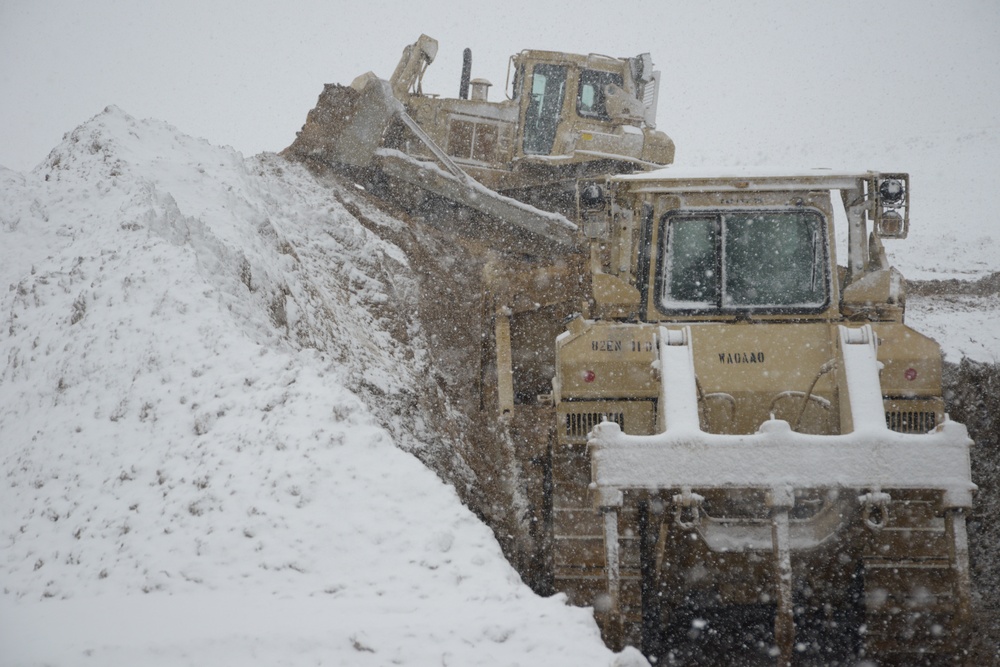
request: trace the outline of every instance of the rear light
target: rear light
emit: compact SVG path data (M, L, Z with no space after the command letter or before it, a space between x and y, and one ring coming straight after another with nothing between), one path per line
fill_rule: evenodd
M591 370L585 370L582 375L584 382L588 383L592 383L596 378L596 374Z

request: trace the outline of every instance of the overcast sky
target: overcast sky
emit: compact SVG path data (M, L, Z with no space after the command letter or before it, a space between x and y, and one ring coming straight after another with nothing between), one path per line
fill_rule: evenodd
M1000 0L804 2L800 0L674 1L479 2L447 0L395 3L312 0L143 0L0 0L0 165L20 171L31 169L71 130L112 103L133 116L163 119L186 133L238 149L247 156L288 146L326 82L347 83L368 69L387 79L405 46L424 32L440 40L440 51L425 80L424 91L456 96L463 47L473 48L473 76L492 80L494 98L502 94L509 54L528 48L627 56L649 51L664 78L657 124L678 143L678 161L723 155L730 145L742 152L765 154L770 146L820 143L830 148L847 141L918 138L924 134L1000 127Z

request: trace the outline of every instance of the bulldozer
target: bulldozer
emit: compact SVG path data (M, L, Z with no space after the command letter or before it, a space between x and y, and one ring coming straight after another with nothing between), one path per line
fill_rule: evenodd
M776 664L953 664L961 661L969 603L969 567L965 517L973 497L967 430L944 414L939 345L905 325L905 281L889 263L882 240L905 238L909 225L909 177L904 173L748 170L665 170L579 182L579 224L590 244L588 309L573 316L556 340L552 392L541 399L553 411L544 520L550 528L552 586L577 604L594 606L609 645L630 644L673 664L716 664L727 661ZM833 201L840 198L848 229L846 264L837 266Z
M388 81L368 71L348 85L327 84L295 140L283 153L286 157L346 172L376 194L449 231L480 236L493 245L520 252L564 252L576 248L575 227L567 218L575 212L575 180L586 175L635 172L670 164L675 154L672 139L655 128L660 76L648 54L627 58L525 50L510 57L506 100L489 101L489 81L471 78L471 51L466 48L457 99L423 93L423 75L438 53L438 42L424 34L406 49Z
M636 646L659 664L953 664L962 660L971 593L965 518L974 496L967 430L943 412L941 348L905 324L905 280L890 263L882 241L907 238L910 220L910 179L905 172L675 168L673 142L654 127L659 78L647 55L624 59L525 50L510 59L509 100L488 102L486 82L472 80L467 56L457 100L423 94L422 75L437 53L437 42L423 35L407 49L389 81L365 73L349 86L327 85L286 155L321 171L333 169L421 223L473 241L482 249L481 308L475 323L481 329L457 366L475 368L473 425L469 437L488 451L492 439L513 445L527 502L526 539L513 559L526 580L541 594L563 593L571 604L592 607L609 647ZM846 221L846 255L839 259L835 225Z

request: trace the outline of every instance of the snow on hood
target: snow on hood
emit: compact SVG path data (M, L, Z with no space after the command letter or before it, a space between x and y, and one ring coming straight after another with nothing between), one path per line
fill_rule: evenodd
M0 644L13 663L78 663L85 654L102 664L497 664L610 664L589 610L567 607L562 596L542 600L530 592L503 558L492 533L460 503L455 492L408 452L442 444L385 431L358 394L359 387L405 403L426 363L420 323L403 312L406 331L390 335L387 318L415 289L401 251L370 233L303 168L268 154L250 158L111 107L67 135L42 165L26 175L0 169L0 284L9 285L0 302L0 464L2 468ZM618 657L621 664L645 663L634 651ZM370 210L377 224L401 224Z

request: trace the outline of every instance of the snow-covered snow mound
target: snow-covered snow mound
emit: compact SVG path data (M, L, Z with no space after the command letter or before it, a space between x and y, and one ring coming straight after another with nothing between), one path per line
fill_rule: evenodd
M462 505L455 491L410 454L445 446L432 440L434 424L387 432L357 391L363 387L392 405L407 405L426 363L420 322L392 310L415 289L401 251L369 232L307 172L271 154L250 158L184 135L164 123L137 120L112 107L71 133L40 167L27 175L0 169L0 286L0 387L0 665L332 664L341 665L645 664L634 650L615 658L603 645L590 611L534 596L504 559L491 532Z

